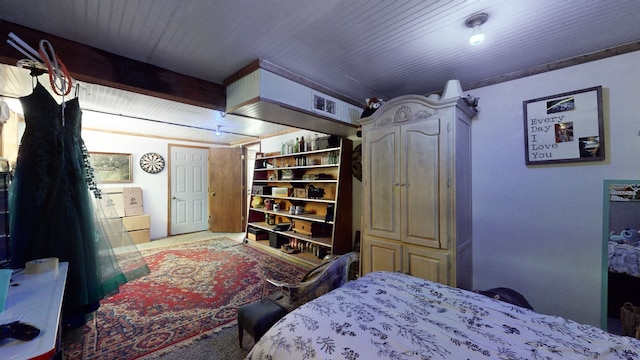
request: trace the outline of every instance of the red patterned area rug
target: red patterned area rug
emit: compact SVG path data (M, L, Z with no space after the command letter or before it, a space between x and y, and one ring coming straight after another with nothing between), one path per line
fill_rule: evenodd
M298 281L306 270L263 252L251 246L242 244L227 238L221 238L141 251L151 270L150 274L122 286L119 293L104 300L94 319L81 328L81 338L63 342L64 359L137 359L153 353L162 353L176 346L182 346L231 324L236 319L237 307L258 300L262 292L263 278L267 277L287 281Z

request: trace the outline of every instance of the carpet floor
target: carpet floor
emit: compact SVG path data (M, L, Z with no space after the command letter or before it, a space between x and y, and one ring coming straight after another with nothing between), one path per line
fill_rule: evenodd
M218 332L212 333L207 336L191 342L181 347L176 347L170 352L158 355L152 354L151 356L142 358L144 360L150 359L165 360L244 360L254 344L253 338L246 332L244 333L242 350L238 345L238 328L234 321L230 327L222 327Z
M64 359L149 359L154 358L173 359L242 359L253 344L253 339L245 339L245 349L239 349L235 322L237 307L258 300L261 294L263 279L267 277L288 281L298 281L306 270L233 239L225 238L202 240L185 238L169 240L141 247L141 251L151 270L149 275L124 285L117 294L103 301L93 320L73 333L63 335Z

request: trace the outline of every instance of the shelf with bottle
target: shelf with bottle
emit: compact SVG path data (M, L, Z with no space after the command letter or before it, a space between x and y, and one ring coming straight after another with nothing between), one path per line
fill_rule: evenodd
M316 155L325 153L338 152L341 150L340 147L331 147L329 148L312 150L306 151L286 153L282 153L273 155L265 155L257 154L256 161L274 159L294 157L298 156L312 155Z
M277 170L302 169L300 170L307 169L330 168L335 168L339 166L339 164L321 164L319 165L304 165L282 166L277 166L265 168L257 168L253 170L256 172L265 172Z

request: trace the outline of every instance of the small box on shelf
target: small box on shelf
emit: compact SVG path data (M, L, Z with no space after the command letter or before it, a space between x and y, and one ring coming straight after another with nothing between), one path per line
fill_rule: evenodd
M308 198L308 194L307 189L303 188L294 188L294 194L293 192L294 197L299 198Z
M286 187L275 187L273 188L272 189L272 194L273 196L277 196L288 197L290 194L290 189Z
M248 229L247 234L247 238L252 241L265 240L269 239L269 233L266 231L255 227L249 226Z
M316 237L331 237L332 226L326 224L307 221L299 219L295 219L293 223L293 231L307 236Z
M272 193L273 186L257 185L253 185L252 188L252 195L271 195Z

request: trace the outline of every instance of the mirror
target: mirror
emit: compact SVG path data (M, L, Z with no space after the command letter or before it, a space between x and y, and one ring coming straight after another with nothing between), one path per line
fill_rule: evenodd
M615 331L614 327L620 325L620 309L626 302L630 302L636 306L640 306L640 242L637 242L640 236L637 232L640 228L640 180L604 180L603 236L606 267L603 276L603 300L603 307L607 304L602 313L607 315L606 328L610 331Z

